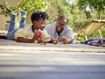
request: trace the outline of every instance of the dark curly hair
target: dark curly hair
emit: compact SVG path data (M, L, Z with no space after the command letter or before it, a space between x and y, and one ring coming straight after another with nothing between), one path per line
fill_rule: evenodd
M31 20L32 24L34 21L39 21L37 20L43 19L44 20L49 18L48 14L45 12L37 11L39 12L34 12L31 16Z

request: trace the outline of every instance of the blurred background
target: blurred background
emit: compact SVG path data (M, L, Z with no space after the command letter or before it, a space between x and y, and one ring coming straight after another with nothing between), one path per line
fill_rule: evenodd
M31 22L30 17L33 12L38 11L43 11L48 13L49 17L49 19L48 24L54 21L56 21L57 17L63 14L63 15L67 16L69 20L69 24L72 28L74 32L74 33L78 33L80 29L86 26L90 21L95 20L105 20L105 1L103 0L0 0L0 30L8 30L8 27L10 19L8 15L9 12L12 12L17 13L17 22L16 27L18 27L20 19L21 18L20 15L21 10L25 10L27 13L27 20L26 18L27 25L31 24ZM105 26L104 26L101 28L101 32L103 36L104 39L105 37ZM91 37L98 37L98 32L97 32L90 36ZM78 38L78 40L83 41L86 39L82 36Z

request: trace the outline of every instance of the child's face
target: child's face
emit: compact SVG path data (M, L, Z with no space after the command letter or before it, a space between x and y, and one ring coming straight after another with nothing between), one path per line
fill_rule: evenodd
M39 29L43 30L45 27L47 22L46 18L45 20L41 19L37 21L34 21L33 26L34 24L35 29Z

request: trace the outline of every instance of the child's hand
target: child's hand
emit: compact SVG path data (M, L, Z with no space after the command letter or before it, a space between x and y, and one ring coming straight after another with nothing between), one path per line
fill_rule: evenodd
M35 34L34 33L33 40L38 40L38 36L39 35Z
M68 43L67 38L63 36L63 37L60 38L60 40L63 44L67 44Z
M43 40L39 40L38 38L38 43L44 43L44 41Z

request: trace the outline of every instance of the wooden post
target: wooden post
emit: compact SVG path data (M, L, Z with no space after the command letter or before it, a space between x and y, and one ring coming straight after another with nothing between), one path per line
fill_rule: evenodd
M85 30L83 30L86 41L88 39L87 36L85 32Z
M99 31L99 35L102 39L103 38L101 32L99 28L98 33Z

